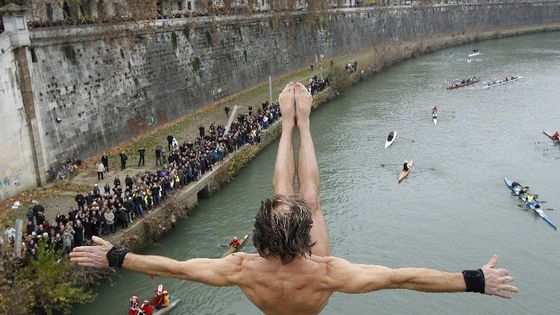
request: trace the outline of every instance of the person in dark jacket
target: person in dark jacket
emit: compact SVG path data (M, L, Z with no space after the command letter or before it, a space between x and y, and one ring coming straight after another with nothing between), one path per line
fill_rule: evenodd
M145 149L143 148L138 149L139 157L138 167L143 166L144 166L145 162Z
M126 163L128 158L125 152L124 151L119 154L121 165L121 170L125 170L126 168Z
M109 172L109 159L106 153L104 153L101 157L101 161L103 165L105 168L105 172Z

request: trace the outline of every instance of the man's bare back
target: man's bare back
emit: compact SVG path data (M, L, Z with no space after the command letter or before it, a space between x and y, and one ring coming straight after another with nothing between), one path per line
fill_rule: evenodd
M454 273L422 268L409 268L391 269L383 266L354 264L343 259L331 256L330 241L320 206L319 185L319 171L310 131L309 116L312 98L303 85L289 83L278 97L283 117L282 128L273 179L273 200L264 201L255 218L253 242L259 254L237 253L221 259L211 259L201 258L179 261L159 256L148 256L128 253L97 237L92 238L96 246L78 247L70 254L71 260L83 266L100 267L120 267L141 273L194 281L213 286L238 286L253 304L267 314L317 314L325 307L333 292L362 293L385 289L407 289L426 292L476 292L508 298L519 289L508 284L513 280L505 269L495 269L497 258L496 254L481 269ZM294 189L295 165L293 145L293 131L295 127L299 129L300 141L297 172L299 191L295 194Z

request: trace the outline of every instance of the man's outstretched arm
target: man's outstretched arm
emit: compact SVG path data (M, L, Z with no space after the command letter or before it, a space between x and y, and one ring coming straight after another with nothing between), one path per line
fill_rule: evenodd
M126 253L121 267L135 272L162 277L177 278L185 280L194 281L213 286L229 286L238 284L237 279L238 272L240 268L242 259L239 255L230 255L222 259L212 259L202 258L192 259L185 261L179 261L161 256L141 255L130 253ZM77 263L81 266L85 266L99 268L110 268L107 253L113 248L112 244L100 238L94 236L93 239L95 246L84 246L75 248L70 254L70 260Z
M329 276L327 281L330 285L330 289L347 293L362 293L385 289L406 289L427 292L466 292L467 284L463 273L455 273L423 268L408 268L392 269L381 266L352 264L342 259L335 258L329 263L328 272ZM493 255L489 262L481 268L483 273L483 279L482 286L484 294L497 296L510 299L512 294L518 292L518 288L508 284L513 280L506 269L495 269L498 257Z

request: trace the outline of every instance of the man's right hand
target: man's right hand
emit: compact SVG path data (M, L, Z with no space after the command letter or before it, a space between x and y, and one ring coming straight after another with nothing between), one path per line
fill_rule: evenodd
M107 259L107 254L113 246L110 242L106 241L99 237L93 236L92 240L95 245L93 246L82 246L74 248L72 252L69 255L71 261L78 263L78 265L99 268L105 268L109 267L109 263Z
M511 299L512 293L516 293L520 290L517 287L507 284L513 281L512 277L508 275L508 270L504 269L495 269L496 264L498 259L498 257L495 253L490 259L488 263L481 268L484 274L485 282L485 295L492 295L508 299Z

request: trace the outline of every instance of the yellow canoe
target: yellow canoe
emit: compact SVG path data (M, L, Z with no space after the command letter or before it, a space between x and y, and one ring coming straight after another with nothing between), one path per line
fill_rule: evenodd
M239 241L240 245L236 248L231 246L229 248L220 258L226 257L227 256L235 252L240 248L241 248L248 237L248 234L239 239Z
M413 166L413 160L411 160L407 163L408 169L408 171L401 171L401 172L398 177L398 182L400 183L403 179L407 177L411 170Z

